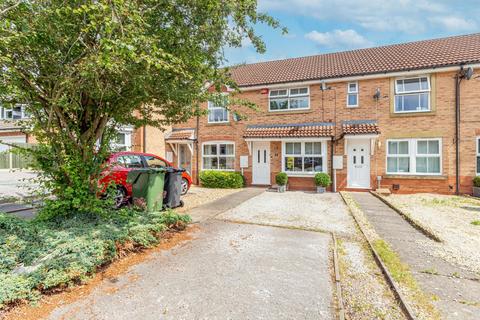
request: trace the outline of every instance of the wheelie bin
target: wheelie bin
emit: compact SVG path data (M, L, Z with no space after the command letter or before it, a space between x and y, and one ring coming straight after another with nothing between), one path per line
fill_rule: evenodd
M148 212L160 211L163 207L164 186L165 174L165 168L144 168L142 169L136 169L129 172L127 176L127 183L132 184L132 197L133 203L138 205L141 204L145 207Z
M181 195L182 173L186 170L182 169L178 169L171 167L166 168L164 188L164 195L163 204L164 208L174 208L183 206L183 202L180 197Z

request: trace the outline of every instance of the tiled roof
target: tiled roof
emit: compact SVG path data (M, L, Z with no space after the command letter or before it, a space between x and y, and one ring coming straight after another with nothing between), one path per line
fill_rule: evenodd
M351 121L346 121L342 122L342 133L345 134L357 135L358 134L380 134L380 131L377 122L373 120L353 120Z
M194 129L175 129L171 132L166 134L165 140L193 140L195 132Z
M302 123L298 124L290 124L268 125L256 125L248 126L244 134L243 138L282 138L321 137L328 137L333 135L333 130L334 126L333 123Z
M243 65L232 68L231 75L240 87L279 83L314 80L390 72L415 70L457 65L480 62L480 33L474 34L384 46L350 51L325 54Z

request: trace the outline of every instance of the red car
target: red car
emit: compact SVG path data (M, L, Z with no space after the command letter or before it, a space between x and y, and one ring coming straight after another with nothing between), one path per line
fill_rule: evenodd
M157 168L173 167L172 163L163 158L153 154L133 152L118 152L112 154L106 162L110 165L110 169L103 173L103 177L100 181L100 184L105 186L113 181L117 186L117 193L115 201L117 207L119 207L130 199L132 195L132 185L126 182L127 178L128 172L134 169L141 168L146 168L150 167ZM187 193L192 183L192 179L188 172L183 172L182 177L182 195Z

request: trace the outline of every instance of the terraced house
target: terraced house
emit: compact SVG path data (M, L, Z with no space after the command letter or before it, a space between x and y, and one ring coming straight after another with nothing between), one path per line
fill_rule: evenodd
M335 53L242 65L232 70L232 75L241 89L240 97L256 103L260 111L215 104L210 102L203 106L208 109L208 115L174 127L165 137L167 157L191 171L195 177L200 170L242 171L249 185L272 185L278 172L286 172L289 176L289 188L294 189L314 189L313 175L317 172L326 172L336 177L336 190L389 188L394 192L472 193L472 177L480 173L480 78L480 34L467 35Z

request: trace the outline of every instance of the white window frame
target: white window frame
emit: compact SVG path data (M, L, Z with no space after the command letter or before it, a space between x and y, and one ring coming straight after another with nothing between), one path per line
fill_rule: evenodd
M3 120L16 121L25 119L29 118L26 113L25 110L25 105L14 105L16 106L13 108L8 108L0 106L0 119ZM15 112L13 109L16 107L20 107L21 108L20 113L20 118L16 119L13 118L13 112ZM8 112L12 112L12 118L10 118L6 117L6 113Z
M206 170L221 171L228 171L232 172L235 171L235 164L236 146L234 141L208 141L203 143L201 148L202 152L202 162L201 160L202 167L202 171ZM220 163L219 158L224 157L228 157L233 158L233 168L231 169L219 169L221 168L215 169L205 168L204 165L204 158L207 158L205 157L212 158L218 158L218 163ZM229 144L233 145L233 155L220 155L219 153L220 147L218 146L222 144ZM205 155L204 152L204 146L206 145L216 145L217 147L217 154L215 155Z
M328 173L328 165L327 148L328 140L324 139L307 139L303 140L295 139L287 139L282 141L282 157L281 170L289 176L311 177L320 172ZM302 157L302 158L309 157L318 157L322 158L322 171L310 171L312 172L303 171L304 169L303 167L301 171L289 171L285 170L285 159L287 156ZM312 143L315 142L321 142L321 155L313 154L305 154L305 143ZM286 143L301 143L301 154L286 154ZM304 168L304 161L303 166Z
M479 176L480 176L480 166L478 166L478 158L480 158L480 136L478 137L476 137L476 169L476 175Z
M207 119L208 123L229 123L230 119L230 114L229 110L225 107L223 107L215 105L213 101L208 101L208 105L207 106L208 112ZM210 119L210 112L214 110L225 110L226 112L226 120L219 121L211 120Z
M359 106L359 86L358 81L354 81L356 82L351 82L347 83L347 99L346 103L348 108L354 108ZM349 102L349 96L351 95L355 95L356 97L356 102L358 102L354 105L350 105ZM350 85L352 85L354 84L356 89L353 91L350 90Z
M395 78L394 87L394 113L414 113L431 112L431 80L429 75L418 75L420 76L399 77ZM397 96L403 96L414 95L419 94L419 100L422 93L428 93L428 109L424 110L406 110L408 111L403 110L397 111ZM427 80L428 89L412 90L398 92L398 87L397 85L398 81L403 81L413 79L419 79L420 84L422 78L426 78Z
M386 139L386 145L385 170L387 174L392 175L405 175L428 176L441 176L443 171L443 153L442 138L417 138L413 139ZM419 154L417 151L417 143L420 141L438 141L439 145L439 164L440 172L435 173L416 172L416 157L436 157L435 155L429 154ZM408 141L408 155L394 155L394 157L409 157L409 162L410 172L392 172L388 171L389 144L389 142L398 142L404 141Z
M111 143L111 147L114 148L125 148L125 151L131 151L132 147L132 141L133 127L123 127L117 130L118 135L119 134L124 134L125 136L125 140L124 144L117 143L116 141L112 141Z
M282 88L277 88L269 90L268 108L269 112L289 112L299 110L309 110L310 108L310 90L309 86L300 86L302 87ZM308 99L308 106L304 108L291 108L290 105L290 100L294 98L298 98L300 97L307 97ZM271 100L277 99L278 98L282 98L287 100L287 109L283 109L273 110L271 108ZM280 91L282 90L286 90L287 94L285 95L272 97L271 94L272 91ZM307 93L303 94L290 94L291 90L300 89L304 89L306 88L307 89Z

